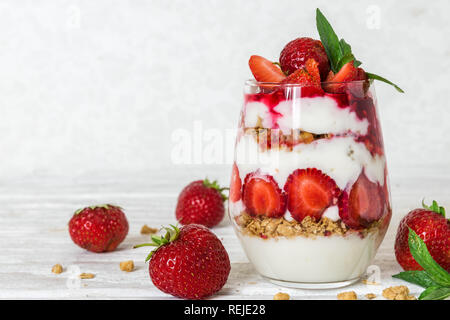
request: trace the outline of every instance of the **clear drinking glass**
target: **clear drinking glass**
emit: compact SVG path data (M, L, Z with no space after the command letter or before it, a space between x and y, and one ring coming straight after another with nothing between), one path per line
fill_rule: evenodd
M229 213L232 223L249 260L263 277L276 284L300 288L330 288L343 286L358 281L371 263L388 227L391 216L390 195L382 135L379 121L373 84L368 81L356 81L341 83L321 83L324 89L290 84L262 83L250 80L245 83L244 103L240 116L230 190Z

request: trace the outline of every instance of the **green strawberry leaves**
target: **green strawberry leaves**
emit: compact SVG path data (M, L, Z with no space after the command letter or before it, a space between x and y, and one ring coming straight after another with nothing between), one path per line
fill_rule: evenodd
M88 207L82 208L79 209L74 212L74 215L76 215L80 213L84 210L88 208L92 210L95 210L97 208L103 208L107 210L108 210L113 207L114 207L118 208L122 210L122 208L118 206L114 206L110 204L101 204L99 205L93 205Z
M155 249L150 252L145 261L149 261L154 253L162 246L169 244L169 243L174 241L178 238L180 231L180 230L177 226L171 225L170 224L171 228L165 227L163 228L166 230L166 234L163 236L159 235L155 235L151 236L151 241L153 242L136 245L132 248L137 248L147 246L152 246L156 247Z
M356 68L357 68L363 63L357 60L352 52L351 46L343 39L339 40L339 39L329 22L318 8L316 10L316 24L318 32L326 53L330 62L331 70L336 74L347 62L353 61ZM366 72L369 79L378 80L389 84L395 87L399 92L404 93L404 91L392 82L380 76Z
M422 204L423 208L429 210L430 210L439 214L445 217L445 209L444 207L440 207L437 202L433 200L432 204L431 206L427 206L424 202L424 200L423 199Z
M427 289L419 295L419 300L437 300L444 299L450 296L450 274L445 270L436 262L434 261L423 240L409 227L408 242L411 254L415 260L424 270L422 271L408 271L402 272L392 276L395 278L401 279L411 283L414 283Z
M216 190L220 193L221 196L223 201L226 201L228 198L229 197L222 192L225 190L230 190L228 189L230 188L226 187L221 188L217 181L217 180L212 181L212 183L207 177L204 181L203 179L203 184L205 187L212 188Z

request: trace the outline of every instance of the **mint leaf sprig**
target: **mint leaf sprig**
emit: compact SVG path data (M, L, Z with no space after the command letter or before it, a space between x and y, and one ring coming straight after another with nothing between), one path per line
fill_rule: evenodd
M401 272L393 276L394 278L401 279L406 281L426 288L419 297L419 300L441 300L450 297L450 274L445 270L433 259L426 246L423 240L417 235L413 229L409 228L408 243L411 253L416 262L425 270L421 271L409 271Z
M351 46L343 39L339 39L329 22L318 8L316 10L316 26L323 46L330 62L331 69L335 74L347 63L353 61L354 66L357 68L363 63L357 60L352 52ZM402 89L390 81L385 78L375 74L366 72L368 79L381 81L391 85L399 92L404 93Z

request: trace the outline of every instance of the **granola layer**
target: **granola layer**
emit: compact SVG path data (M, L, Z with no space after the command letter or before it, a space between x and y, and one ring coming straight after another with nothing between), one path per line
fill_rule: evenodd
M291 221L287 220L283 217L279 218L272 218L264 216L258 216L254 217L243 211L240 215L235 218L236 222L240 228L242 233L246 235L260 237L264 239L282 237L287 237L289 238L298 236L309 237L328 236L335 235L344 236L351 232L356 232L363 238L368 234L377 230L378 230L379 223L375 222L368 228L356 231L349 228L340 220L334 221L326 217L323 217L317 221L308 216L300 222L295 220Z

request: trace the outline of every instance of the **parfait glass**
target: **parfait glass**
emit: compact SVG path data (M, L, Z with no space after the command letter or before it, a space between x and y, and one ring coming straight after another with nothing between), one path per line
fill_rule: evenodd
M391 205L386 162L374 88L370 81L322 83L321 87L309 87L293 84L265 83L250 80L245 83L244 102L240 115L230 187L229 214L236 233L249 260L260 275L276 284L299 288L336 288L358 281L371 263L388 227L391 216Z

